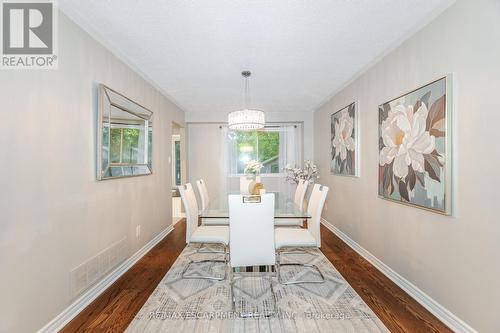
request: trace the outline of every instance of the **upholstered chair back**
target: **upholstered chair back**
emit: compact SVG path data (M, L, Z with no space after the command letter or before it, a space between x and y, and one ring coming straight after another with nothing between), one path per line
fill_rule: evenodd
M312 236L316 238L317 246L319 247L321 246L320 227L321 219L321 215L323 208L329 189L328 187L319 184L315 184L312 191L309 201L308 206L308 213L312 216L308 221L307 227Z
M275 198L273 193L260 195L260 202L243 202L243 195L229 195L229 215L230 237L230 263L232 267L252 266L261 265L275 265L274 213Z

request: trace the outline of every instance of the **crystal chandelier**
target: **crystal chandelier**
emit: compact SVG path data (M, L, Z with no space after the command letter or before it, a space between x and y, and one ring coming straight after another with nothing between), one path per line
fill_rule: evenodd
M229 129L239 131L251 131L260 129L264 128L265 124L265 115L263 111L251 109L248 108L249 100L249 87L248 80L251 75L251 71L244 71L241 73L244 79L244 108L241 110L233 111L228 114L228 125Z

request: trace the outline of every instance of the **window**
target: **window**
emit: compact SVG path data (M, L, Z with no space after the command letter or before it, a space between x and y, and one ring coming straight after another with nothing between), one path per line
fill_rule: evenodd
M109 136L109 127L105 126L103 129L103 143L107 145L110 139L109 150L110 154L109 155L110 163L115 164L140 164L144 163L144 154L143 143L141 143L141 136L143 136L143 127L134 125L113 125ZM148 151L151 153L152 131L149 131L148 136ZM151 154L149 154L147 163L151 165Z
M139 129L131 128L111 128L111 132L110 157L111 163L138 163L138 158L139 136L140 132Z
M254 132L235 132L235 140L237 159L237 174L243 174L247 163L251 160L257 160L263 164L263 168L260 172L264 174L275 173L279 173L279 144L280 140L278 131L256 131Z
M263 168L260 173L264 175L280 174L287 163L288 164L295 165L300 158L302 144L301 139L301 128L297 125L285 125L268 127L263 130L250 132L229 132L229 173L232 175L239 175L243 174L247 163L251 160L257 160L263 164Z

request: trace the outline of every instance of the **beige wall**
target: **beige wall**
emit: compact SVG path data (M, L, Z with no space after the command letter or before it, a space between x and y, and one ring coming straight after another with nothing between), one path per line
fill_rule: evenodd
M465 1L458 2L338 93L315 113L315 158L322 172L320 180L331 188L324 217L374 255L474 328L482 332L500 332L500 322L498 314L500 294L500 221L498 207L498 168L500 161L497 133L500 122L499 98L500 88L500 0ZM449 73L454 73L455 110L454 147L455 188L454 192L455 216L448 217L377 198L378 132L377 105ZM330 114L355 100L360 100L361 164L361 178L352 178L329 175L330 138Z
M198 193L196 186L195 181L199 179L204 179L206 183L208 192L212 196L219 196L226 188L226 180L223 176L222 168L224 167L221 158L223 155L221 141L221 130L219 124L195 124L189 123L187 126L188 148L188 159L189 161L187 181L192 183L196 193Z
M68 306L73 300L70 294L70 270L125 236L128 256L132 255L171 223L171 167L167 161L171 151L171 121L183 124L185 114L142 78L60 13L59 20L59 70L4 70L0 72L0 143L1 151L0 200L0 332L35 332ZM126 179L95 181L95 163L96 84L103 83L154 111L153 175ZM136 224L142 224L140 239L135 239Z

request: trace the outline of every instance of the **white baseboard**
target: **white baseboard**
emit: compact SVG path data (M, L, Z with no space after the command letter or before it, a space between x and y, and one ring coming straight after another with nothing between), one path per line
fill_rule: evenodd
M100 295L147 253L173 230L173 225L171 224L135 253L133 255L123 262L97 283L91 287L62 312L37 332L39 333L50 333L59 331Z
M336 235L347 244L355 251L380 271L402 289L436 317L451 329L456 332L473 333L477 333L477 331L470 326L425 293L416 286L385 264L364 248L332 224L322 218L322 224Z
M179 216L173 217L173 225L175 225L179 222L185 218L185 213L182 213L178 215L181 215Z

